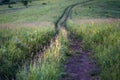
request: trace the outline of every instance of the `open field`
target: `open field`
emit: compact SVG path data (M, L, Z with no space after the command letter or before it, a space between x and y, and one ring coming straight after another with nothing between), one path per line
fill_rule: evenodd
M55 42L51 42L50 48L47 49L44 53L45 54L41 54L37 62L32 63L30 64L30 68L28 72L26 68L29 66L24 66L24 67L17 75L17 79L20 80L25 80L23 79L28 80L58 80L61 76L62 72L60 71L63 71L63 64L60 63L65 60L65 56L64 55L67 50L67 45L64 45L68 43L67 36L67 34L65 30L63 28L62 30L61 28L60 33L56 38L56 41Z
M14 75L15 75L16 71L17 71L19 66L21 66L24 62L25 64L25 61L31 58L40 50L46 46L49 45L50 42L53 37L54 37L55 33L54 27L49 25L50 26L40 27L42 26L23 27L25 26L20 27L14 26L10 27L6 26L8 27L3 26L5 27L0 27L1 28L0 31L0 59L1 63L0 70L0 75L2 76L6 75L6 76L10 77ZM41 29L42 27L42 31Z
M119 76L120 70L119 71L120 63L120 59L119 61L120 53L120 13L120 0L89 0L87 3L87 0L38 0L33 2L29 4L27 8L20 3L12 4L13 8L8 8L8 5L0 5L0 80L119 80L120 78L120 74Z
M76 6L73 11L71 17L76 18L90 19L93 18L120 18L120 14L119 16L120 12L120 3L119 5L120 1L118 0L93 0L95 1L90 4L83 6L79 7L81 6Z
M119 74L120 71L118 70L120 65L119 56L120 58L120 48L119 50L120 44L120 20L104 20L104 22L99 23L97 23L93 21L97 21L93 19L94 20L90 20L86 21L84 20L85 23L81 25L75 25L77 24L71 21L68 22L68 27L67 27L70 32L71 33L76 35L76 37L80 38L82 41L82 46L85 50L93 52L93 55L90 57L97 59L98 65L101 66L101 71L102 69L100 76L101 76L101 80L119 80L120 77ZM87 22L90 21L90 23ZM109 21L111 22L108 22Z
M22 22L35 22L46 21L50 21L55 22L59 17L64 9L65 8L69 5L75 3L79 1L77 0L74 1L64 0L59 1L61 0L51 0L53 1L47 0L43 0L45 1L36 1L34 2L33 0L33 2L29 8L28 8L19 9L19 7L21 8L21 6L18 5L18 9L16 8L15 10L11 9L6 10L5 13L4 11L0 11L0 12L4 12L4 13L1 13L0 16L0 23L3 23L10 22L14 23L19 22L17 23ZM43 2L46 2L47 5L42 5ZM2 8L5 6L1 7ZM80 0L82 1L84 0Z

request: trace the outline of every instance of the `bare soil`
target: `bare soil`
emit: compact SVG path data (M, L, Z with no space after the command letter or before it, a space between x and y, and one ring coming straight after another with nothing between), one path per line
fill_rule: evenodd
M94 60L89 57L94 54L90 53L92 52L88 52L85 50L83 50L81 46L82 44L80 39L76 39L72 37L70 37L70 44L71 42L70 48L70 52L72 52L72 55L67 58L65 65L65 71L66 75L65 73L64 76L60 79L63 80L100 80L99 73L100 73L100 69L95 62L96 62L95 58Z

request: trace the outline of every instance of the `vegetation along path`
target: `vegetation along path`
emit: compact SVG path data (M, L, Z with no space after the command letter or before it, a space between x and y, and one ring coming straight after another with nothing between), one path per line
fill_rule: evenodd
M87 52L87 51L82 49L81 44L81 40L73 37L75 36L71 34L69 37L70 45L70 51L69 55L70 54L66 61L65 66L65 74L61 80L100 80L99 75L98 77L99 70L98 66L93 62L97 62L94 60L92 60L89 58L92 53L91 52Z
M65 74L62 75L61 80L100 80L99 76L98 75L99 71L100 71L98 67L94 62L97 62L94 60L92 60L89 58L92 53L82 49L81 44L81 40L77 38L77 40L74 36L76 35L72 34L69 34L69 39L70 45L69 49L70 51L69 55L70 54L66 60L65 67ZM56 26L56 30L59 26L60 23L60 27L66 27L66 23L68 19L70 16L72 10L75 6L79 5L83 6L88 4L90 2L94 0L90 0L88 1L87 1L71 5L66 8L61 16L58 20L55 25Z
M2 11L0 20L1 21L0 38L0 80L119 80L119 57L119 52L120 52L119 48L120 40L119 21L113 21L114 17L119 17L119 9L120 7L117 1L111 1L107 0L103 1L97 0L99 1L93 0L51 0L53 1L47 0L39 1L33 3L33 7L25 9L21 8L19 10L20 5L15 4L16 8L11 9ZM4 6L0 6L3 10L7 8ZM94 19L94 21L90 18L100 18L100 22L99 19ZM78 21L78 18L83 18L83 20ZM63 11L60 17L57 16L60 15L61 11ZM113 20L108 19L110 17L112 18L113 15ZM12 11L15 13L6 13ZM106 17L108 22L106 24ZM17 11L16 13L16 9L19 9ZM105 15L102 17L103 13ZM53 25L53 20L55 22ZM65 10L63 10L64 8L65 6ZM116 4L116 6L113 5Z

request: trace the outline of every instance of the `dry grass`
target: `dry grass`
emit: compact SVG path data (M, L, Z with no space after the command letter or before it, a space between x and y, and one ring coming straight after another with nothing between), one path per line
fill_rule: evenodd
M114 19L116 18L105 18L101 19L100 18L96 19L85 19L79 20L81 19L77 20L79 19L74 19L73 21L74 23L80 25L85 24L88 23L86 24L97 23L115 23L113 22L117 23L116 22L120 24L120 18Z
M22 27L42 27L40 28L45 27L51 26L52 27L55 25L51 22L25 22L23 23L2 23L0 24L0 28L5 28L9 27L9 28Z

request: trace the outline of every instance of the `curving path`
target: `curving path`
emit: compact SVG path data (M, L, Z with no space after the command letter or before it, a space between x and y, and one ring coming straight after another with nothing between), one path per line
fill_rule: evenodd
M87 52L87 51L82 49L81 44L81 40L79 39L74 38L74 35L72 34L69 35L70 47L70 51L72 55L67 57L65 67L65 71L60 80L100 80L99 76L98 75L100 71L99 67L96 64L96 60L90 59L89 57L94 54L90 53L92 52ZM66 27L66 23L69 18L71 14L72 9L76 6L78 5L83 6L87 5L88 4L89 4L95 0L89 0L87 1L86 1L74 4L67 7L63 12L63 13L55 23L55 27L57 35L59 32L59 27Z
M70 49L71 55L69 56L68 57L65 64L65 73L62 77L61 80L100 80L99 75L98 77L100 70L99 68L96 64L96 60L94 60L89 58L92 54L91 52L87 52L87 51L82 49L81 44L81 40L79 39L74 38L74 35L70 35L69 39L70 41Z

